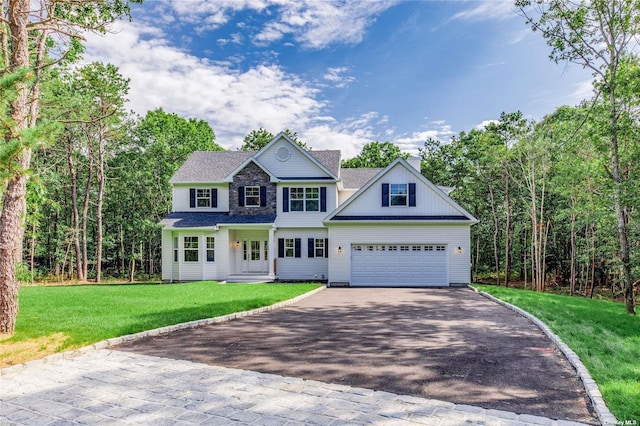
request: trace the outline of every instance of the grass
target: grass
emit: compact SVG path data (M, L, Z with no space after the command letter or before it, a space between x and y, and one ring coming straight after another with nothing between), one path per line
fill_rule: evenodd
M318 287L316 284L222 284L212 281L165 285L153 284L22 287L19 297L19 314L17 318L15 334L9 338L0 339L0 368L38 358L60 351L81 347L106 339L179 323L218 316L265 306L295 297Z
M476 285L477 288L507 302L519 307L540 319L576 353L600 388L607 405L619 421L633 421L640 425L640 316L633 316L626 313L624 304L602 300L597 300L485 285Z

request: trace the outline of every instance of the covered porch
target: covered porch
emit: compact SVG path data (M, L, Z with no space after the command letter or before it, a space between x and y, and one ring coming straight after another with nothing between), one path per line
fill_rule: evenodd
M274 236L275 230L273 224L247 224L239 225L235 224L228 227L229 249L229 260L227 282L270 282L276 279L276 259L277 249Z

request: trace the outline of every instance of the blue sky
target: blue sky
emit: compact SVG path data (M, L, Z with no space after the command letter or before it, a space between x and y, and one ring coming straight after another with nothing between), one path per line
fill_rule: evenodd
M110 62L119 67L124 76L130 78L129 107L139 114L159 107L179 115L207 120L216 134L217 142L228 149L238 149L245 134L262 126L274 133L289 127L314 149L342 149L344 158L355 156L366 142L390 140L414 155L429 136L447 141L452 136L498 118L501 112L521 111L529 118L538 120L562 104L574 105L590 95L590 73L575 65L553 63L548 59L549 49L539 34L530 31L509 1L432 1L208 0L149 0L133 9L133 22L117 22L108 36L88 36L85 60Z

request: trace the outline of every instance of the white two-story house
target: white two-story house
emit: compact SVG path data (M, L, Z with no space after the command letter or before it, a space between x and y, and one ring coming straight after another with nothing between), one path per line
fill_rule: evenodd
M326 281L330 285L371 286L444 286L466 284L470 282L470 227L477 220L447 195L446 191L434 185L419 173L419 162L398 159L383 169L342 169L339 151L307 151L281 133L259 151L194 152L171 179L173 199L172 213L162 220L162 279L167 281L209 280L228 281L278 280L285 281Z

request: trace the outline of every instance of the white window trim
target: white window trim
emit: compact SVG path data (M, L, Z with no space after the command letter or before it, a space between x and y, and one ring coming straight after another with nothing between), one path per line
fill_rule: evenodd
M199 236L183 236L183 254L185 263L199 263L200 256L199 255ZM187 260L187 252L196 252L196 260ZM192 243L195 242L196 248L190 246L188 247L187 239L196 239L191 241Z
M320 239L315 239L314 242L314 257L319 258L324 258L326 253L325 241L324 237Z
M402 184L389 184L389 207L407 207L409 204L409 186L406 182ZM402 195L405 199L405 204L394 204L392 201L394 197L401 197ZM395 185L395 187L404 186L404 194L397 194L399 193L394 194L393 189Z
M284 241L284 257L287 258L295 258L295 239L293 238L285 238ZM289 256L289 249L291 254Z
M255 208L260 207L260 186L246 186L244 190L244 206L250 208ZM257 195L248 195L248 190L257 191ZM251 204L249 203L249 199L254 199L258 202L255 204Z
M205 260L210 263L215 262L215 237L208 237L210 236L206 237L206 247ZM213 255L213 260L209 260L209 255L210 251ZM211 243L211 248L209 245L210 241Z
M211 189L209 188L196 188L196 197L195 204L196 208L211 208ZM204 200L206 204L201 206L199 201ZM202 195L201 197L201 190L203 194L206 194L206 196Z
M178 236L174 236L173 239L173 262L175 263L179 262L179 238Z
M320 212L321 208L320 207L321 198L320 191L320 187L290 187L289 192L289 212ZM317 209L313 210L307 210L307 201L317 201ZM293 202L299 202L302 201L302 210L293 209ZM293 193L297 190L302 190L302 198L293 198ZM316 190L317 196L316 198L307 197L307 193L311 190Z

